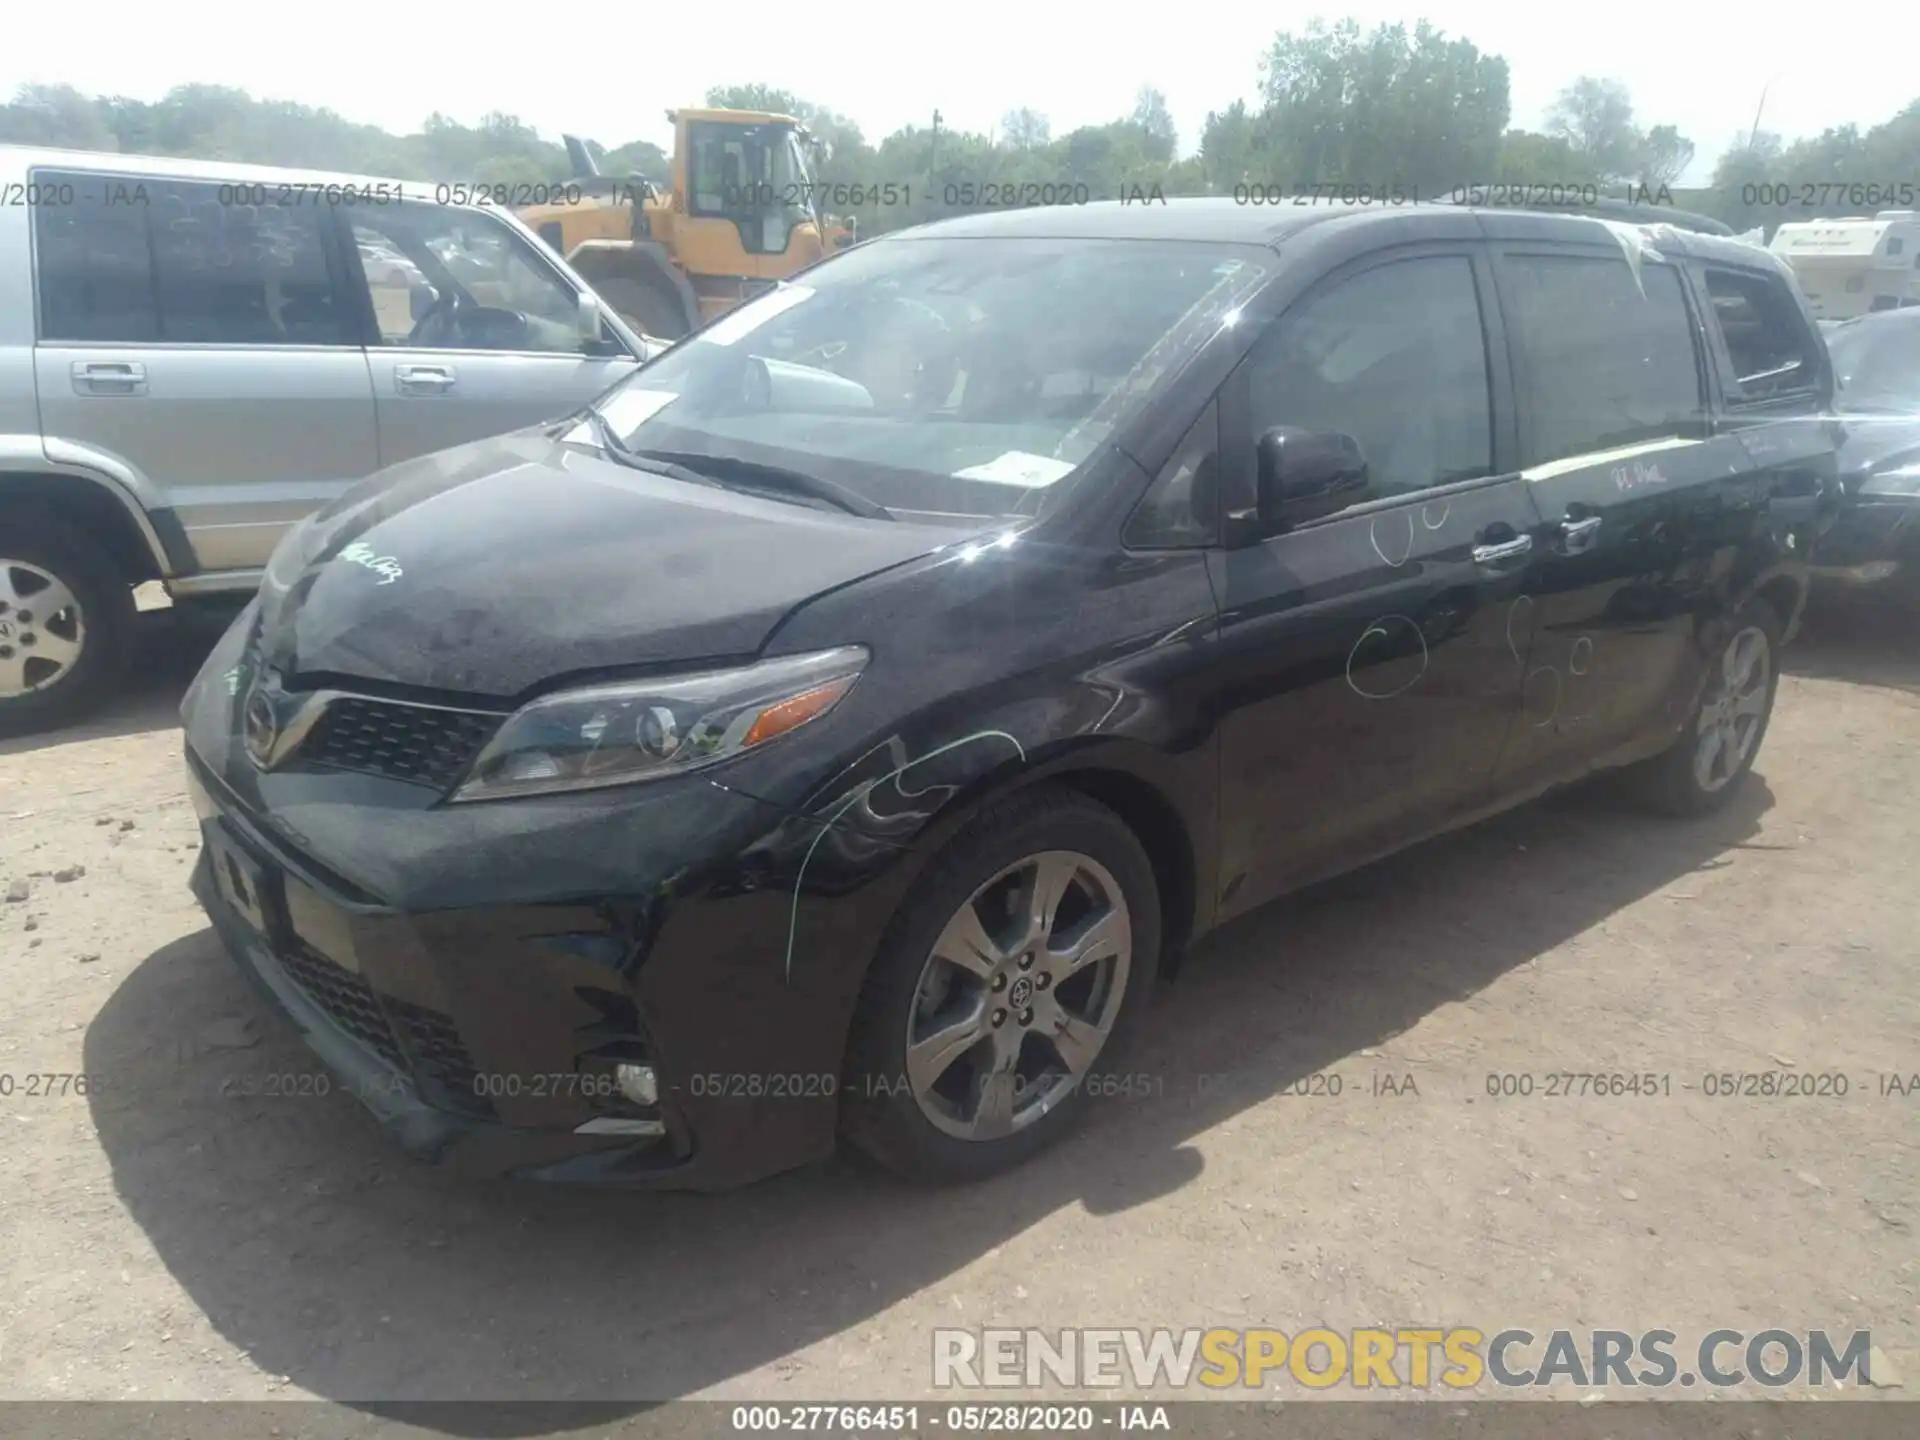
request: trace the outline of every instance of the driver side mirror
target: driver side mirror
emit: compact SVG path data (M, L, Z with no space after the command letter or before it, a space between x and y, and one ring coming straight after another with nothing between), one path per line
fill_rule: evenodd
M582 340L591 342L600 339L602 331L602 311L598 298L590 292L582 291L577 298L576 326L578 335Z
M1349 434L1282 426L1264 432L1257 444L1257 506L1261 532L1271 536L1346 508L1370 497L1368 466L1357 441Z
M416 283L409 288L409 309L410 317L416 324L430 312L437 301L437 293L430 284Z

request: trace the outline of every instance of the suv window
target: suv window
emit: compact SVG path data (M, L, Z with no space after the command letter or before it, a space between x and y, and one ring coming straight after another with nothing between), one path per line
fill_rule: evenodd
M1784 284L1766 276L1707 267L1703 276L1716 325L1722 337L1733 371L1729 384L1730 400L1762 400L1812 388L1819 369L1805 325Z
M519 235L485 213L449 207L407 204L356 213L351 227L380 342L385 346L580 354L590 347L577 332L578 301L575 290L541 261Z
M1218 537L1218 406L1211 403L1182 440L1131 517L1125 531L1124 544L1137 549L1181 548L1214 544Z
M1677 271L1670 265L1643 260L1638 279L1624 257L1515 255L1504 261L1514 303L1514 324L1526 358L1517 379L1519 399L1531 426L1527 462L1539 464L1664 437L1699 435L1705 417L1693 330Z
M59 176L74 187L73 205L39 209L36 224L43 339L143 343L162 342L237 345L351 345L329 268L320 207L249 203L238 187L147 179L136 185L105 176Z
M111 203L110 183L100 176L38 172L34 178L44 188L72 186L72 204L37 204L34 214L34 241L41 338L46 341L152 343L160 339L144 206Z
M1281 425L1347 433L1358 441L1368 469L1372 499L1491 474L1491 399L1483 328L1471 261L1462 255L1393 261L1348 279L1286 315L1248 363L1253 435Z

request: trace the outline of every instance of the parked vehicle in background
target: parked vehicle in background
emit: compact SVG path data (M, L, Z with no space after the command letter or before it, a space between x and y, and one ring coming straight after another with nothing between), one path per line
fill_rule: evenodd
M0 729L60 725L114 687L126 656L135 584L160 579L177 602L246 597L286 529L380 466L571 411L634 370L650 348L509 213L486 205L440 205L432 185L198 161L0 147L0 189L30 203L0 209L0 604L20 628L0 639Z
M820 148L797 118L779 113L722 109L679 109L666 112L675 134L669 175L660 178L603 176L585 143L577 136L564 137L575 175L568 194L549 204L521 209L520 218L579 270L637 331L671 342L854 240L853 228L822 213L829 191L811 171Z
M694 334L576 418L397 466L289 535L252 605L211 653L184 706L188 774L205 841L194 887L228 948L407 1147L462 1166L551 1179L721 1188L821 1157L841 1134L916 1179L972 1178L1020 1161L1058 1137L1125 1059L1156 975L1195 936L1284 892L1612 766L1666 812L1701 814L1734 795L1758 753L1805 592L1804 543L1834 466L1828 357L1785 268L1760 248L1669 228L1654 235L1581 218L1436 206L1256 209L1222 199L999 211L870 240Z
M1844 499L1839 519L1815 546L1813 575L1822 590L1863 594L1908 605L1920 604L1920 307L1852 319L1832 327L1825 336L1838 386L1837 404L1845 417L1846 439L1839 456Z
M1792 269L1816 318L1837 320L1920 304L1920 219L1912 210L1888 210L1869 217L1859 216L1781 224L1768 247Z

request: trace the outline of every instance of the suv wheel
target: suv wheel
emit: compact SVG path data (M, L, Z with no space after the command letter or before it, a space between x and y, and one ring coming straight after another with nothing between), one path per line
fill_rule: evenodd
M54 728L78 718L113 689L123 674L135 609L131 591L108 558L74 531L52 522L9 523L0 544L0 733L22 733Z
M1072 1126L1089 1072L1121 1051L1143 1010L1155 976L1162 922L1152 865L1131 830L1110 809L1074 792L1049 790L1015 796L975 818L922 878L891 924L861 996L849 1058L844 1126L853 1142L888 1168L913 1181L978 1179L1021 1162Z
M1736 612L1709 672L1693 713L1674 746L1640 770L1644 797L1662 812L1677 816L1703 815L1724 805L1738 789L1753 765L1769 723L1778 683L1777 659L1783 624L1770 606L1756 598Z

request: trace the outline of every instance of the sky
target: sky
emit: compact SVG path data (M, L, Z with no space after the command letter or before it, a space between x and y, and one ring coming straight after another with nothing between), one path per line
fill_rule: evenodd
M853 117L871 141L940 109L944 126L986 132L1010 109L1026 104L1048 116L1055 134L1124 115L1142 83L1160 88L1179 128L1182 154L1193 150L1208 111L1257 94L1259 58L1279 29L1300 30L1312 17L1353 15L1363 25L1420 18L1509 61L1514 125L1538 129L1557 91L1582 73L1621 80L1630 88L1641 127L1671 122L1696 143L1697 161L1682 183L1704 183L1717 155L1751 126L1764 88L1763 127L1793 138L1851 122L1868 129L1920 95L1909 46L1819 47L1780 10L1750 9L1736 26L1720 7L1625 0L1594 6L1525 7L1496 0L1434 0L1415 11L1352 0L1324 10L1226 0L1185 0L1177 6L964 0L951 6L836 0L809 5L637 0L524 8L503 0L449 6L334 0L310 8L210 0L56 5L14 0L0 47L0 95L24 83L68 83L83 91L155 100L177 83L212 83L337 110L348 118L410 133L434 110L470 124L492 109L515 114L547 136L579 132L610 146L634 139L671 142L665 109L698 103L710 85L761 81Z

